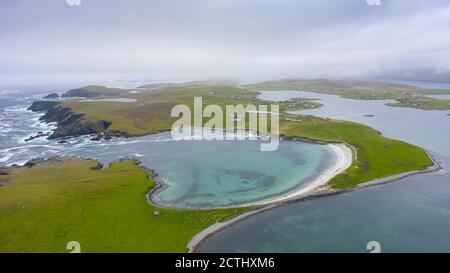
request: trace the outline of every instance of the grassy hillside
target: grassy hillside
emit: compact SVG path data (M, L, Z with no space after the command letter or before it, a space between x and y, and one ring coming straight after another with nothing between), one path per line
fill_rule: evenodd
M196 233L213 224L217 221L221 221L243 211L243 209L237 209L202 211L190 211L159 209L149 204L145 195L155 184L143 169L131 161L115 163L109 168L101 170L92 170L99 162L73 159L65 159L56 164L43 164L6 176L0 176L3 181L7 180L7 185L0 188L0 252L68 252L65 245L70 241L78 241L81 245L81 252L187 252L186 244ZM160 211L159 217L154 215L154 211Z

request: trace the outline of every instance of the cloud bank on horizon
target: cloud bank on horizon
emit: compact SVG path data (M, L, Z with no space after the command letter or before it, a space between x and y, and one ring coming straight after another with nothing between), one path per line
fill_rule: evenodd
M232 78L240 80L295 77L365 77L391 69L416 68L431 68L439 70L450 70L450 0L384 0L380 6L369 6L366 0L194 0L81 0L81 6L68 6L65 0L16 0L12 1L0 1L0 73L10 77L49 75L56 78L72 74L110 74L145 75L152 78L182 79Z

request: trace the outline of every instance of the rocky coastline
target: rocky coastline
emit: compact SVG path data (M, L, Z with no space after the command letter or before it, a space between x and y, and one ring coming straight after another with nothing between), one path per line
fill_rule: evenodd
M90 135L94 134L99 135L103 135L111 124L111 122L102 120L94 122L89 121L85 119L84 114L74 114L71 109L63 106L60 102L54 101L36 101L27 109L36 112L44 112L44 114L39 120L49 123L56 123L57 127L50 135L47 139L57 139L67 137L73 137L85 135ZM117 132L113 132L114 136L119 134Z

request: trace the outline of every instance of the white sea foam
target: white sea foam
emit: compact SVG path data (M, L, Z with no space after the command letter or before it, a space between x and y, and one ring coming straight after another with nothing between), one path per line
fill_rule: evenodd
M0 163L4 163L11 159L12 155L10 154L8 154L0 158Z
M31 111L27 110L27 107L22 105L17 105L15 106L11 106L4 109L4 113L5 112L24 113L29 112Z
M39 145L40 144L36 144L34 145L18 146L14 147L6 148L2 150L0 150L1 152L5 152L16 151L16 152L24 149L39 148L45 148L49 149L53 147L52 146L47 144L43 144Z

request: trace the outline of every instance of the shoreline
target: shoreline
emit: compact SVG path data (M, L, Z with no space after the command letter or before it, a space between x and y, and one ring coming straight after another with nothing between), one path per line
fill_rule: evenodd
M211 207L197 208L179 208L162 205L155 201L154 197L163 190L168 187L155 170L151 170L152 178L156 183L158 185L147 194L147 199L151 204L160 208L183 210L203 210L220 209L239 208L254 207L272 205L280 203L285 203L291 201L295 201L305 197L316 191L320 188L325 186L331 179L344 172L352 166L353 160L356 155L353 149L346 144L328 143L330 144L324 144L331 148L338 158L336 164L325 170L317 177L313 180L292 190L272 197L264 198L260 200L241 204L242 205L220 207L216 208ZM291 140L294 141L304 141L302 140ZM322 143L315 143L317 144L324 145ZM291 139L285 139L289 141Z
M319 176L309 183L289 192L278 196L250 203L244 205L244 207L253 206L261 206L275 204L282 202L288 202L291 200L297 200L310 194L322 187L326 185L329 181L338 175L344 172L352 166L353 160L353 151L345 144L327 144L336 154L338 157L336 164L335 164L320 174Z
M356 191L362 189L366 189L371 187L380 186L390 183L396 182L402 179L410 176L434 172L436 172L442 169L442 167L438 159L430 151L426 150L425 151L432 161L433 165L424 170L420 170L403 173L383 178L373 180L359 185L353 188L341 190L335 190L325 185L323 187L319 187L312 191L307 195L302 196L296 199L291 199L284 202L273 203L269 205L262 206L231 218L223 222L219 222L203 230L195 235L187 244L188 253L194 253L201 244L209 238L229 227L233 226L250 217L291 203L317 199ZM350 149L346 144L341 144L346 146Z
M351 190L355 190L359 188L367 188L381 185L394 182L410 176L427 173L439 171L439 170L443 169L440 163L436 157L433 153L427 150L425 150L425 151L433 163L433 165L424 170L419 170L402 173L399 174L377 179L363 183L359 184Z

